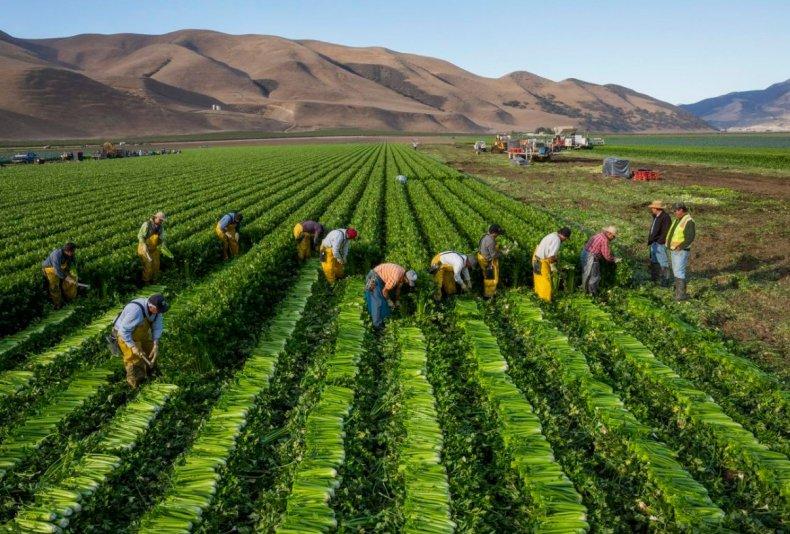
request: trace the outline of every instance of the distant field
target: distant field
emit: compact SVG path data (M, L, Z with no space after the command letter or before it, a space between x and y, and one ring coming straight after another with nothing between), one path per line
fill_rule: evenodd
M733 147L756 148L790 148L790 133L764 134L733 134L716 133L712 134L671 134L649 135L636 134L628 135L602 135L608 145L627 146L671 146L694 147Z
M683 164L702 164L733 169L766 171L783 173L790 173L790 148L753 148L739 147L666 145L662 146L648 145L624 145L609 143L607 138L607 146L597 147L592 151L579 151L580 155L589 157L604 156L615 156L653 162L663 162Z

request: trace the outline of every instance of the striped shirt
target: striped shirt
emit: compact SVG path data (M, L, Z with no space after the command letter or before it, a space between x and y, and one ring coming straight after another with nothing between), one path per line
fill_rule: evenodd
M610 248L609 240L604 232L599 233L594 235L589 239L584 248L588 253L600 256L611 263L615 260Z
M372 270L381 278L385 285L384 289L388 291L395 288L399 285L405 274L405 269L399 265L394 263L385 263L377 266Z

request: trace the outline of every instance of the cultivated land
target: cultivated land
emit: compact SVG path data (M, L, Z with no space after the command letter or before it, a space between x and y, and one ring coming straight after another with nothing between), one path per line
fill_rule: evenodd
M588 159L513 170L502 156L473 156L470 146L438 145L425 149L451 166L399 144L217 148L171 156L7 168L0 173L1 243L0 362L0 530L148 532L305 531L467 532L712 531L768 532L786 528L790 503L787 382L781 372L786 330L776 329L773 339L758 328L771 313L785 327L786 221L781 219L787 198L780 178L666 165L664 183L634 184L599 178ZM166 264L160 283L174 305L167 315L158 376L138 391L128 391L119 361L107 352L102 337L124 300L135 294L135 232L141 220L160 207L168 212L169 245L176 259ZM531 252L538 239L570 219L576 233L563 249L564 263L572 267L587 235L607 221L622 225L625 258L599 301L568 293L552 305L538 304L529 290ZM648 220L644 205L657 196L689 200L701 231L692 265L692 301L679 306L666 301L666 292L640 288L640 239ZM515 243L503 266L504 287L491 303L465 296L436 305L426 267L434 252L453 248L470 251L491 221L501 224ZM308 217L332 227L352 225L361 230L349 262L350 278L330 289L314 262L296 265L292 225ZM366 269L384 259L418 269L421 280L382 333L372 331L361 301ZM38 261L66 238L79 242L80 277L94 285L90 296L62 312L51 312L40 297ZM210 227L228 208L244 211L243 255L223 265ZM743 227L744 212L762 225L748 230L767 239L748 251L756 260L739 270L738 244L750 236ZM749 322L742 332L707 327L729 304ZM759 313L741 302L749 296L763 307ZM398 173L411 178L404 187L393 179ZM477 173L480 178L459 174L452 166Z

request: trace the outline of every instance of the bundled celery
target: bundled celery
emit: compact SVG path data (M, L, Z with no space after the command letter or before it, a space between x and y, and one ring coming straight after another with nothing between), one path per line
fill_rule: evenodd
M614 454L613 461L640 466L639 470L633 469L634 476L644 476L657 491L647 491L642 495L652 516L664 526L674 525L687 529L713 529L720 527L725 513L714 505L705 489L675 460L675 453L654 438L652 429L640 423L625 407L622 401L612 390L610 386L595 379L583 354L575 350L563 334L543 320L540 308L529 297L513 292L510 298L509 315L512 322L531 344L534 350L546 355L557 369L561 381L586 410L587 416L596 427L595 438L601 450ZM660 509L666 509L666 517L661 517Z
M0 446L0 480L10 470L14 468L28 457L50 437L57 428L87 402L96 396L101 389L108 384L110 379L117 371L119 367L116 361L102 367L78 373L72 381L67 389L55 395L50 403L45 406L40 412L27 418L21 425L12 429L5 440Z
M751 434L725 414L709 395L695 387L693 383L680 377L674 370L656 358L651 351L635 338L618 327L611 316L600 309L587 298L576 297L565 303L577 319L581 330L586 334L585 340L600 347L618 361L618 366L629 373L630 380L639 380L639 388L645 395L674 404L673 416L680 427L686 427L704 443L713 445L718 451L718 461L725 468L742 473L753 492L754 503L782 513L790 508L790 461L782 454L771 451Z
M0 339L0 363L4 362L13 353L18 353L24 347L36 338L43 337L52 328L63 323L72 317L76 311L75 307L71 306L53 312L49 314L36 323L21 331L9 336Z
M454 531L456 524L450 519L450 496L446 472L440 461L442 446L442 434L438 424L433 390L426 377L426 348L422 332L416 327L398 328L398 337L401 348L401 356L398 368L398 373L403 391L403 424L407 435L399 453L400 469L404 476L405 494L403 513L405 517L404 532L448 533Z
M184 455L181 463L176 466L173 474L169 493L141 519L141 532L187 532L200 522L203 511L211 504L221 477L221 469L236 446L236 441L245 425L248 412L261 394L267 387L277 361L302 316L318 274L316 261L311 261L306 264L288 297L279 305L277 313L259 344L250 355L234 381L224 390L192 446Z
M518 474L535 507L534 528L535 532L579 532L588 530L585 506L581 504L581 498L556 461L551 448L542 433L541 425L531 406L512 382L507 373L507 364L499 349L496 340L480 317L476 303L470 300L458 300L456 307L460 324L472 346L472 352L478 363L478 379L500 424L503 442L512 459L511 465Z
M362 353L365 328L361 317L364 282L360 277L348 279L338 317L338 331L333 354L327 360L326 386L321 393L320 399L307 418L304 431L305 453L295 473L291 491L288 497L285 512L277 532L325 531L336 526L334 511L329 507L329 501L339 483L337 472L345 457L344 444L344 425L353 400L353 390L342 386L347 383L353 383L357 373L357 366Z

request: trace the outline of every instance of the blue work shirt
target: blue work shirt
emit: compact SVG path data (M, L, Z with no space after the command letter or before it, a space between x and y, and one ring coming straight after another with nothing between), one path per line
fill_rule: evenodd
M149 311L146 297L141 297L133 300L125 306L115 323L114 327L117 331L119 336L126 344L130 346L134 343L132 337L133 331L146 319L152 322L152 337L153 341L157 341L161 336L163 329L163 317L161 313L153 315ZM142 307L139 306L134 303L139 303Z
M63 250L63 248L57 248L50 253L50 254L42 263L42 268L50 267L54 268L55 273L59 279L65 279L67 275L61 268L61 264L65 262L68 269L71 265L74 259L68 257Z
M236 224L236 229L238 230L240 226L240 222L234 222L235 212L232 212L225 215L221 218L219 222L219 226L222 231L226 230L229 224Z

